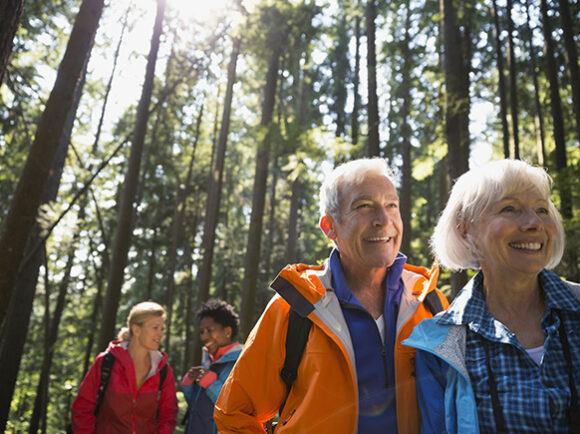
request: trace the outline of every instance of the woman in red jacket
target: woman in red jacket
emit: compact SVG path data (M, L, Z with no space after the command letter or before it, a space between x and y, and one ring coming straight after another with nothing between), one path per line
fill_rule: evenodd
M167 355L158 350L163 335L165 310L158 303L144 302L136 305L132 308L125 327L119 333L119 340L111 342L106 352L99 354L84 379L72 407L72 430L76 433L98 433L102 432L129 433L171 433L176 425L178 410L174 377L167 361ZM99 407L96 411L98 390L101 383L102 366L106 353L110 353L114 357L109 379Z

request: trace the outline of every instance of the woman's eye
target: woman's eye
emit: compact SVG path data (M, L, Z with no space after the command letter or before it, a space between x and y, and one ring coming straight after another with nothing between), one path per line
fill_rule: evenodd
M512 212L516 209L512 206L506 206L502 208L501 208L500 212L502 213L507 212Z
M537 211L538 214L548 215L549 213L548 209L546 208L539 208Z

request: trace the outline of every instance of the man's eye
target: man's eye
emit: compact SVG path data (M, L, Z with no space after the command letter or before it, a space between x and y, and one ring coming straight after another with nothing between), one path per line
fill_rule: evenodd
M398 208L398 203L394 202L387 204L387 208Z

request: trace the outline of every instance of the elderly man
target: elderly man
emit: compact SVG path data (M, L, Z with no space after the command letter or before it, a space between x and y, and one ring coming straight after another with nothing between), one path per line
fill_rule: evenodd
M414 378L414 351L400 344L420 321L447 307L447 300L435 287L438 274L437 266L430 270L406 264L406 257L399 252L403 233L398 197L389 168L383 159L360 159L339 166L327 177L320 190L320 228L335 246L324 266L290 265L283 269L271 285L277 292L250 335L239 359L223 388L215 407L214 416L220 432L264 432L263 424L280 412L276 433L332 433L419 432L419 419ZM291 310L312 322L295 380L289 391L280 374L285 362L288 325Z

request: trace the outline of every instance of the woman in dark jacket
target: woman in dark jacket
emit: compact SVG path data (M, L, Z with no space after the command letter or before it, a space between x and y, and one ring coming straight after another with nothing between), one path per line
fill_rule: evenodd
M125 327L119 332L119 340L111 342L106 352L99 354L84 379L72 407L72 430L76 433L172 433L176 424L178 410L174 378L167 361L167 355L158 350L163 336L165 311L162 306L152 302L142 302L132 308ZM95 416L98 390L101 383L102 367L107 352L114 357L109 377L102 401Z
M232 340L238 332L239 324L239 318L233 307L224 301L220 300L210 300L201 306L197 316L200 321L200 329L201 339L204 345L201 366L191 367L184 376L181 382L181 388L188 403L188 420L186 434L209 434L218 432L213 419L214 406L222 387L234 365L242 349L242 345Z

